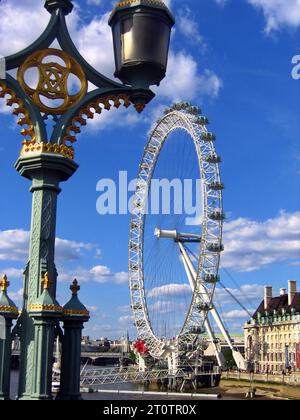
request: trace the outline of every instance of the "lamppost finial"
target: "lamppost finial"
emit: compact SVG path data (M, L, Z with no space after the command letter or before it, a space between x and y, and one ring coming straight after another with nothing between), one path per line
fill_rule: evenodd
M49 289L51 284L52 284L52 281L50 280L48 272L46 272L43 279L42 280L44 290L48 290Z
M61 9L64 13L65 15L70 14L73 8L73 5L71 0L46 0L44 8L45 7L49 13L53 13L51 12L58 10L56 9Z
M1 279L0 282L1 291L4 292L6 292L7 288L9 287L10 283L8 280L7 276L4 274Z
M73 295L77 295L79 290L80 290L80 287L77 280L78 279L74 279L73 283L71 284L70 289L71 290Z

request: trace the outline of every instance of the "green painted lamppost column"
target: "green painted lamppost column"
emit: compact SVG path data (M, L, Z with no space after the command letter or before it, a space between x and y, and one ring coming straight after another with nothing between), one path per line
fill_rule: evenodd
M7 294L7 289L9 285L6 275L4 275L0 281L1 294L0 295L0 365L0 400L10 400L10 380L11 364L12 342L12 337L11 330L13 321L18 317L18 309L12 300L11 301Z
M20 174L32 181L31 191L33 195L32 200L32 215L30 241L29 261L25 273L23 310L20 321L21 327L21 355L20 362L19 399L38 399L38 390L41 389L40 399L52 399L50 377L46 374L38 378L31 374L35 368L37 345L40 352L45 350L39 341L40 337L35 334L40 332L36 326L30 309L37 301L43 293L42 280L47 272L51 282L48 286L47 293L55 302L57 273L54 261L55 253L57 197L60 192L59 183L65 181L75 172L78 167L75 162L64 155L62 149L50 152L40 147L28 150L25 145L16 166ZM48 363L42 369L46 370L52 369L52 360L49 356ZM52 317L53 322L58 323L61 315L55 312ZM49 347L53 347L52 335L49 335ZM42 311L37 322L41 323L44 312ZM41 354L40 358L45 357ZM45 395L46 390L49 394Z
M80 387L80 377L81 345L82 331L84 327L84 323L88 321L90 317L87 308L78 300L78 292L80 288L76 279L75 279L70 287L72 294L70 301L63 307L63 315L62 319L63 323L64 333L62 344L62 356L61 377L60 392L57 399L64 400L81 400Z

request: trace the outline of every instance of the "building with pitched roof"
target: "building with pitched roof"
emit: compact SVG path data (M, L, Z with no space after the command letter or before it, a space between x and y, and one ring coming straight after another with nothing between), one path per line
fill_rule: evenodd
M273 296L273 290L271 286L265 286L264 298L251 319L245 325L244 329L246 357L248 363L249 369L256 372L273 373L282 373L293 372L300 369L300 294L297 290L297 282L292 280L288 282L288 291L281 289L279 296Z

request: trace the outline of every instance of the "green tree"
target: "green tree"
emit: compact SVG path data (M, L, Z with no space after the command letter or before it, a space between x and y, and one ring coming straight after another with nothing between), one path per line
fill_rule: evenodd
M232 369L237 367L236 363L233 357L232 352L229 348L226 348L222 350L223 355L224 355L226 366L228 369Z

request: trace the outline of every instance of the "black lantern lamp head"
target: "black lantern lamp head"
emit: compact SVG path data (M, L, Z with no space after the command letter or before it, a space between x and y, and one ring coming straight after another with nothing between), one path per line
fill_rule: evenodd
M166 73L171 30L175 22L174 18L169 10L162 0L127 0L118 2L112 13L108 24L112 27L116 68L115 76L119 78L122 82L138 89L148 89L152 85L159 85Z

